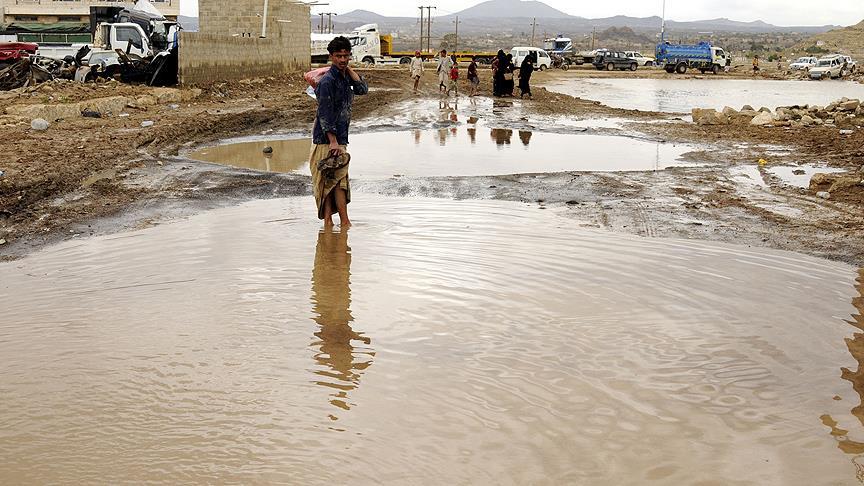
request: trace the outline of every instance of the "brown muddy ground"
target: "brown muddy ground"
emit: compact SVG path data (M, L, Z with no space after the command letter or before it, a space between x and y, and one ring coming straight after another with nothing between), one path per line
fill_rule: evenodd
M0 258L16 258L45 244L67 238L140 227L214 207L250 199L309 194L308 178L288 175L265 174L195 162L181 156L187 149L231 137L308 131L314 116L314 101L302 92L305 87L299 73L291 76L221 84L196 90L162 90L109 83L100 85L46 84L35 90L0 94L4 138L0 153L0 237ZM798 251L864 266L864 185L850 184L836 190L827 201L816 196L816 190L793 189L774 180L765 171L770 165L820 161L847 170L850 177L860 177L864 158L864 129L842 137L835 128L786 129L743 126L701 127L677 121L667 114L616 109L536 88L534 100L518 103L524 119L548 120L555 117L627 119L625 135L703 144L708 148L691 156L694 161L709 163L711 167L642 173L571 173L484 177L429 178L354 185L362 190L383 194L529 201L543 208L553 204L567 204L578 224L644 235L708 239ZM398 115L407 99L439 100L432 73L427 72L422 93L413 95L405 71L381 68L363 71L374 90L355 102L354 119L365 127ZM102 118L69 117L52 123L47 132L32 131L27 105L55 105L123 97L130 101ZM746 161L755 162L773 144L790 148L795 156L771 157L768 166L760 169L768 188L756 190L741 184L725 169ZM537 85L557 73L546 72L534 78ZM656 76L656 71L639 71L636 76ZM143 121L154 121L153 127L142 128ZM585 69L586 76L606 75ZM487 82L479 96L489 96Z

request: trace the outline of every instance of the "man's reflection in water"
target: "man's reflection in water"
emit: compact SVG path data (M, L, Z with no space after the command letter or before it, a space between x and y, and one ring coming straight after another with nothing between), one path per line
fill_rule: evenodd
M491 129L490 134L491 138L498 146L509 145L511 144L511 139L513 134L513 130L505 129Z
M470 142L472 145L476 144L476 128L468 128L467 131L469 136Z
M350 308L351 301L350 278L351 252L348 243L348 229L341 229L341 231L319 231L312 277L312 301L315 318L320 330L314 334L319 339L311 345L319 349L314 358L319 365L316 374L321 377L315 383L333 390L330 401L335 406L345 410L349 410L352 404L348 401L348 392L358 387L361 373L371 365L374 354L370 346L371 340L354 331L349 324L354 320ZM363 344L356 348L351 344L358 341ZM332 420L337 418L331 415Z
M847 368L841 368L841 377L851 383L854 390L859 396L859 404L850 411L864 427L864 333L855 333L852 339L846 339L847 348L858 364L857 370L853 371ZM821 419L823 424L831 429L831 434L838 442L838 448L847 454L860 455L864 454L864 442L853 441L848 437L849 431L841 428L839 423L829 415L823 415ZM846 321L853 326L864 331L864 268L859 273L856 287L859 293L857 297L853 299L853 305L857 310L857 315L852 316L852 320ZM860 474L864 475L864 469L853 459Z
M520 140L524 146L529 146L531 138L532 138L533 132L520 130L518 133Z

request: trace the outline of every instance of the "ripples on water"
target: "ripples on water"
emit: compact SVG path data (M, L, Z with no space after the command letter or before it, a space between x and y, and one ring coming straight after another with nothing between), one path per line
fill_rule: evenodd
M642 239L576 229L556 212L507 203L384 199L356 195L352 216L358 223L348 232L319 232L311 200L260 201L131 234L70 242L0 267L0 298L4 304L0 335L0 483L226 482L453 484L844 484L855 481L854 458L864 437L855 356L864 356L856 338L842 345L853 325L861 327L862 296L854 300L854 272L846 266L794 254L682 241Z
M791 81L744 79L714 79L710 75L701 79L681 79L674 76L660 79L564 79L547 83L547 89L586 99L599 101L608 106L617 108L676 113L690 113L692 108L712 108L720 110L727 106L739 109L748 104L758 109L764 106L773 110L779 106L816 104L824 106L843 97L864 99L864 85L849 81Z

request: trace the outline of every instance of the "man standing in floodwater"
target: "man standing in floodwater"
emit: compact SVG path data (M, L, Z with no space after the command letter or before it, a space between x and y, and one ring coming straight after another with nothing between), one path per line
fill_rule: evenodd
M416 51L415 56L412 60L410 66L411 75L414 81L413 90L415 94L418 92L420 80L424 71L423 60L420 51Z
M447 92L447 89L449 82L450 71L453 66L453 61L447 54L446 50L442 49L439 54L438 66L437 67L437 72L439 79L439 91L443 92Z
M318 82L315 92L318 103L317 114L313 131L313 143L310 160L313 188L319 219L324 220L325 227L333 226L332 215L338 212L342 227L350 226L347 210L347 206L351 199L348 171L347 151L349 126L354 95L364 95L368 93L368 85L349 65L352 47L350 41L341 35L332 40L327 47L332 65L330 69ZM329 158L334 161L325 168L319 168L319 161Z

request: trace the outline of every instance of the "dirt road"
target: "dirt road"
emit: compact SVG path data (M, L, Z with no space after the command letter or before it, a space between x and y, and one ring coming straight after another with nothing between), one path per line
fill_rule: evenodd
M314 101L303 93L305 87L299 75L224 84L198 89L169 90L117 84L85 85L52 82L32 91L0 94L4 138L0 153L0 258L16 258L53 241L157 224L202 210L252 199L309 194L309 178L301 175L261 173L195 162L184 156L192 148L230 137L307 133L314 117ZM596 133L698 144L702 148L686 156L700 167L652 172L527 174L514 176L425 178L354 183L355 191L384 194L528 201L542 208L557 204L569 206L575 224L643 235L707 239L796 251L864 265L864 187L860 183L864 161L864 129L842 136L836 128L817 127L804 130L742 126L701 127L666 114L615 109L537 88L534 100L491 102L486 81L473 113L482 115L489 126L568 132L566 120L615 118L623 121L615 128L592 128ZM413 94L403 70L379 68L363 71L373 89L368 96L358 98L354 108L355 130L421 129L435 127L439 97L432 74L427 72L420 95ZM825 187L808 189L793 188L771 174L771 166L822 163L846 170L842 185L827 179ZM52 124L46 131L32 130L30 120L41 116ZM418 109L430 112L430 120L419 120L405 112ZM84 109L101 113L101 118L74 116ZM553 73L539 73L534 82L539 85ZM830 200L816 195L830 189ZM579 157L578 146L569 151Z

